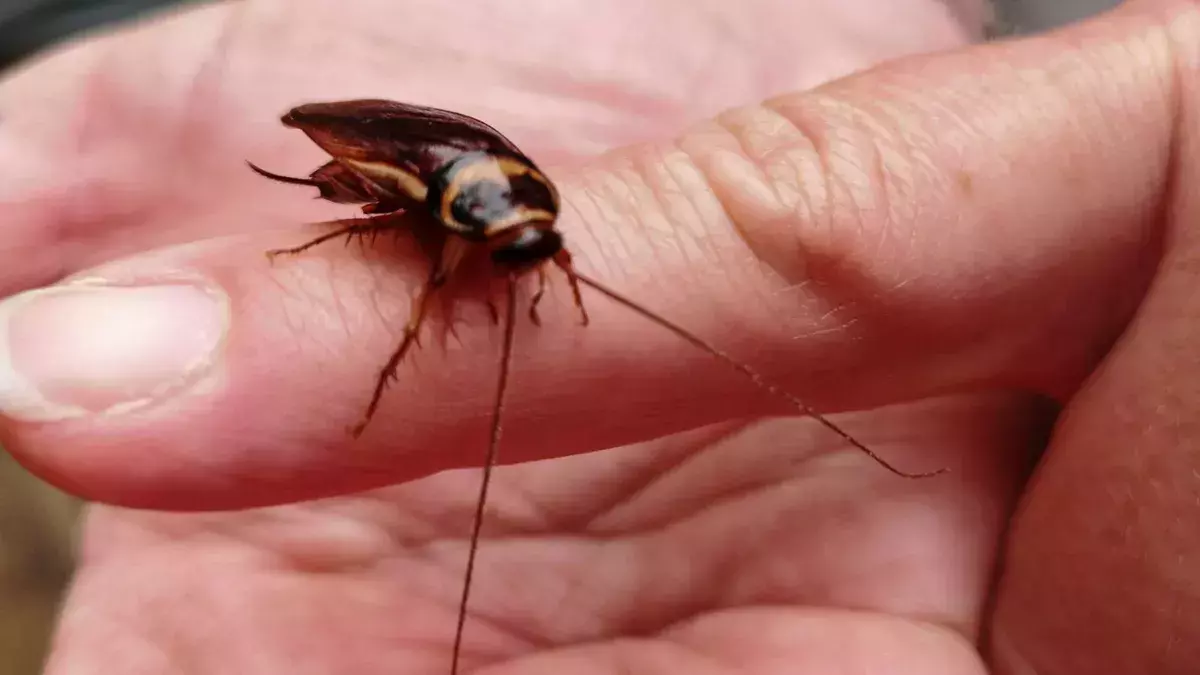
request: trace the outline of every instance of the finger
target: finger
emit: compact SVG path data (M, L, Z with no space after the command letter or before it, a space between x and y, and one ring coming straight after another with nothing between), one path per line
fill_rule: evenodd
M1133 310L1156 261L1159 232L1154 224L1170 179L1173 125L1180 100L1165 15L1127 11L1057 36L908 61L761 107L740 110L667 146L632 149L565 181L562 226L580 267L747 360L817 406L836 408L872 405L950 390L1020 385L1054 393L1068 391L1088 371ZM229 319L210 341L222 351L185 362L204 364L182 388L137 380L128 390L155 401L150 408L103 402L120 413L31 423L27 396L7 395L6 446L61 486L106 501L194 508L278 501L369 487L479 461L492 401L499 335L481 310L444 353L430 348L406 366L365 438L349 445L343 429L354 420L408 313L407 300L424 272L414 251L368 261L334 247L272 269L260 253L280 243L252 238L218 241L120 262L95 276L160 283L163 275L199 278L223 300ZM521 328L502 456L513 461L601 449L743 414L785 411L719 365L657 327L594 297L592 327L580 328L561 289L538 331ZM119 374L76 363L79 372L52 373L61 382L122 383ZM26 342L52 346L70 324L50 315ZM6 304L11 369L25 373L13 346L18 298ZM85 321L89 341L115 345L133 341L102 336L100 320ZM151 333L152 321L124 320ZM77 353L60 341L53 354ZM747 264L753 252L768 264Z
M298 256L267 261L263 251L304 243L313 234L266 232L159 250L90 270L57 286L19 295L0 306L0 320L7 325L7 365L0 403L9 419L3 444L52 481L98 501L180 508L244 506L354 491L479 462L487 438L498 370L501 327L493 325L483 302L487 296L469 277L446 289L441 313L431 316L418 349L403 365L362 438L353 440L347 430L362 418L380 369L398 343L430 263L410 240L382 238L375 249L329 243ZM510 409L505 419L505 459L520 461L576 451L618 445L710 419L718 405L723 414L757 411L764 402L752 395L740 401L711 400L692 409L654 411L666 399L684 395L673 382L708 358L614 304L587 297L592 326L581 327L567 287L558 279L541 305L542 327L532 326L520 312ZM727 393L730 376L724 369L700 368L695 374L714 390ZM617 386L628 390L618 399L597 398L597 391ZM616 244L616 231L603 246Z

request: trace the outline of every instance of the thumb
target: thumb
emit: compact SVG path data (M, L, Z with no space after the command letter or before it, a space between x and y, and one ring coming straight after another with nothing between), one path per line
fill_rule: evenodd
M1173 125L1180 97L1163 15L1126 10L1055 35L902 61L808 92L729 112L670 143L629 149L558 180L565 200L561 228L580 268L754 365L782 386L823 408L863 407L947 391L1016 386L1063 396L1085 376L1134 310L1157 261L1162 199L1170 180ZM261 252L291 243L268 231L139 255L91 271L80 281L17 296L1 305L0 397L5 447L48 480L89 499L160 508L222 508L273 503L371 488L481 461L495 381L499 331L472 309L453 340L431 344L404 367L365 437L353 443L344 430L357 420L379 367L393 346L425 269L405 241L367 255L332 245L271 267ZM547 301L540 330L520 326L502 457L522 461L601 449L736 416L780 408L692 347L603 298L587 299L593 325L579 327L567 296ZM300 198L281 185L280 199Z

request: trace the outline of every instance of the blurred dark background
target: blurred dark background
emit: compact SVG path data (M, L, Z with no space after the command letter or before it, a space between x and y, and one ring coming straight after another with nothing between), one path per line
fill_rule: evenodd
M79 506L75 501L29 477L7 454L0 450L0 675L36 675L40 672L57 607L73 568L75 524ZM0 0L0 72L43 49L78 35L166 8L194 4L197 0ZM1034 31L1063 24L1117 4L1120 0L996 0L996 19L991 34L996 35Z
M5 68L27 55L60 40L84 31L92 30L159 9L187 4L192 0L0 0L0 69Z

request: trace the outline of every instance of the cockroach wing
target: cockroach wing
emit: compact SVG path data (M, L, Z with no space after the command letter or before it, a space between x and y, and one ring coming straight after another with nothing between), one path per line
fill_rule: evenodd
M383 163L415 174L425 179L454 158L466 152L485 152L500 156L513 156L531 165L531 161L509 140L494 128L474 118L450 111L383 100L369 99L300 105L282 117L283 124L302 131L333 157L368 163Z
M373 193L370 185L362 178L335 160L331 160L310 174L309 179L318 187L321 198L337 203L361 203L377 201L380 196Z

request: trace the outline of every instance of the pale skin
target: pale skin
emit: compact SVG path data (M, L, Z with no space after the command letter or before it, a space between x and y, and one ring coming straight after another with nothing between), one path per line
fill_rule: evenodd
M333 243L270 265L262 253L312 238L302 223L353 214L252 174L242 160L299 175L325 158L277 117L294 103L370 96L420 101L478 115L510 136L555 177L566 204L560 226L579 266L735 353L820 409L851 411L836 418L889 461L912 472L948 466L952 474L915 482L888 473L807 420L743 421L741 416L787 411L670 334L585 290L592 325L582 328L560 276L540 304L541 328L519 324L502 458L540 463L502 468L494 481L465 644L465 671L485 673L1188 673L1200 659L1200 505L1198 256L1200 169L1200 6L1150 0L1050 37L949 52L974 37L937 2L908 2L902 23L870 2L809 3L639 2L636 23L618 3L481 3L473 16L459 3L290 1L203 8L92 40L28 66L0 85L0 183L5 209L0 288L14 294L73 274L111 284L199 284L228 299L227 336L186 387L148 387L150 403L94 415L116 399L99 376L72 378L36 361L37 347L8 336L20 369L55 373L53 395L74 405L70 419L31 421L30 408L5 409L0 442L42 478L101 503L88 512L80 572L67 600L47 673L446 673L478 471L483 454L500 335L480 301L463 300L452 337L432 330L358 442L348 437L428 268L414 247L381 238L370 252ZM913 52L933 52L841 79L837 76Z

